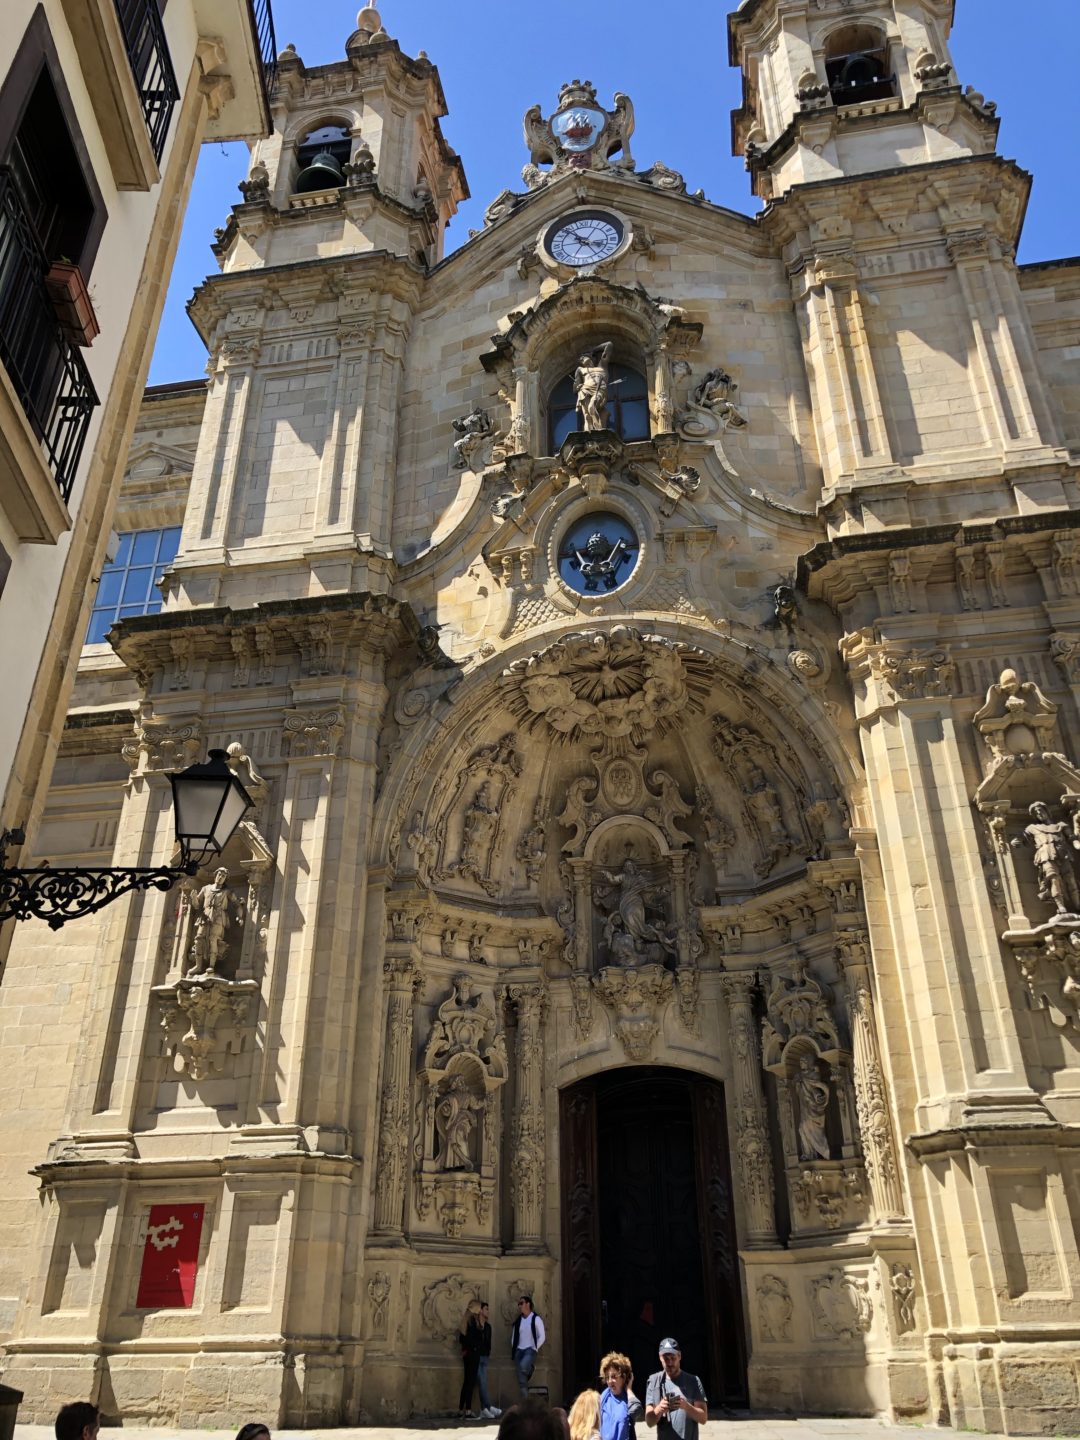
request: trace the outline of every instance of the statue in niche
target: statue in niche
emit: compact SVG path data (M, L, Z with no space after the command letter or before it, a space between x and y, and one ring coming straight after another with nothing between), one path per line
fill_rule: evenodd
M798 1102L799 1113L798 1136L799 1156L801 1160L830 1159L830 1148L826 1130L826 1117L830 1096L829 1085L821 1079L814 1056L804 1054L799 1063L798 1071L794 1079L794 1087Z
M1039 800L1030 805L1028 812L1032 822L1025 828L1024 836L1033 847L1039 899L1051 901L1056 915L1080 915L1080 886L1077 881L1074 852L1080 845L1070 825L1064 821L1052 821L1049 807Z
M435 1109L435 1125L439 1143L437 1162L439 1171L473 1171L475 1167L471 1152L471 1137L476 1124L477 1112L485 1107L483 1100L470 1092L464 1078L459 1075L450 1079Z
M770 785L761 769L751 762L746 771L746 800L752 816L758 827L768 855L768 870L791 851L791 840L784 824L780 805L776 790Z
M213 881L191 894L191 908L194 919L194 929L189 974L215 972L218 964L224 957L228 942L228 933L232 923L233 896L227 887L228 869L220 866L215 872Z
M613 963L630 966L655 957L657 946L662 951L675 952L675 943L665 929L649 921L646 906L646 897L655 887L629 853L618 872L601 871L601 875L616 889L613 908L604 924L604 940ZM604 899L613 895L609 889Z
M573 381L578 411L581 417L583 429L588 433L608 429L607 412L607 400L609 385L609 365L613 344L607 342L580 357Z
M486 780L478 789L464 816L461 855L456 869L461 873L479 880L486 877L488 853L498 820L498 813L491 798L490 783Z
M491 437L495 431L488 411L480 406L476 407L466 415L451 422L459 438L454 441L453 448L455 453L454 468L461 470L471 468L474 459L484 440Z

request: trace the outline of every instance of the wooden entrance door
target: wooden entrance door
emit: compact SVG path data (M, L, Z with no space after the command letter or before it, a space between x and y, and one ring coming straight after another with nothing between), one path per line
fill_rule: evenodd
M642 1066L592 1078L566 1090L561 1097L563 1204L564 1373L568 1397L596 1380L599 1358L609 1348L626 1352L633 1362L638 1392L643 1397L646 1376L658 1368L658 1340L672 1334L682 1345L684 1367L700 1375L712 1402L746 1402L745 1354L723 1092L717 1083L676 1070Z

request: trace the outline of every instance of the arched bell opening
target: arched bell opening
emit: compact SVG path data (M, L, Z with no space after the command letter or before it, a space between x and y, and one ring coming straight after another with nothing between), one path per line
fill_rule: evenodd
M853 24L833 31L826 42L825 69L833 103L840 107L891 98L897 94L897 81L892 69L888 40L884 32L873 25Z

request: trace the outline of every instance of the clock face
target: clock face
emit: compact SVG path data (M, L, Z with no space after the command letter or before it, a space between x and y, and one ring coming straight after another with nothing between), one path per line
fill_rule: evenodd
M574 267L592 265L613 255L622 243L624 232L622 224L615 216L603 211L585 211L557 224L547 233L546 244L550 254L557 262Z

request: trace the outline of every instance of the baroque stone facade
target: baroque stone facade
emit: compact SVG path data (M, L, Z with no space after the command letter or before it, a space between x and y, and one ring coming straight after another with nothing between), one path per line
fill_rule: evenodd
M500 1327L529 1290L553 1334L536 1377L560 1397L598 1344L603 1215L612 1214L595 1125L621 1076L693 1080L698 1164L686 1170L704 1270L724 1298L725 1338L701 1341L712 1393L770 1409L875 1413L1027 1434L1076 1428L1080 1041L1080 744L1076 469L1080 384L1068 336L1080 304L1080 265L1015 266L1027 177L996 155L993 109L955 83L948 54L949 0L868 0L855 23L842 0L755 0L731 17L732 48L748 79L734 137L767 208L754 220L709 206L674 169L632 164L633 105L578 80L526 116L525 188L498 195L473 242L439 265L438 231L464 189L460 164L439 133L442 92L430 61L405 57L369 7L341 63L316 68L282 57L272 138L261 144L191 312L210 349L207 384L146 400L121 519L184 524L161 615L125 621L109 653L87 653L40 844L51 852L155 863L169 853L166 773L210 743L224 745L258 803L222 857L186 891L133 896L49 943L52 985L31 925L12 944L0 1036L7 1071L35 1007L79 1018L80 1050L7 1145L0 1286L5 1372L44 1419L59 1387L94 1391L122 1416L194 1425L259 1413L293 1427L452 1410L460 1372L453 1336L471 1299L486 1298ZM204 1207L191 1306L137 1304L152 1205ZM333 123L341 184L304 188L305 139ZM511 1393L499 1343L492 1378Z

